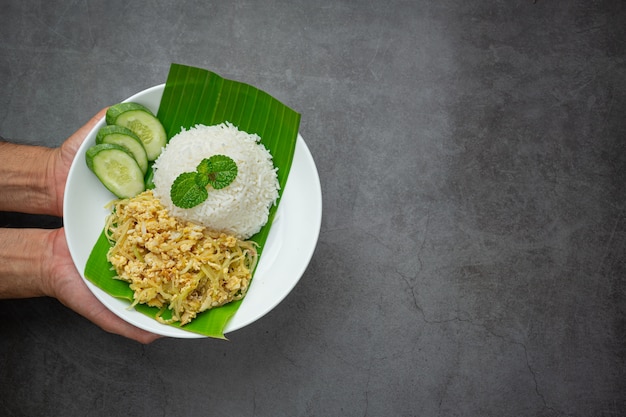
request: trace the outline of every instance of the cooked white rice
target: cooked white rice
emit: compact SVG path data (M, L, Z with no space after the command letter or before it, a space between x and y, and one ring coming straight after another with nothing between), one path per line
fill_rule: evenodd
M197 125L172 137L162 153L154 164L154 193L173 216L205 226L213 230L226 232L234 235L241 239L246 239L258 232L267 221L270 207L277 201L279 188L276 169L273 165L271 153L259 142L261 137L240 130L229 122L213 126ZM218 190L209 187L208 199L199 205L189 209L182 209L173 204L170 195L170 190L173 182L182 172L194 172L201 160L219 154L229 156L237 164L238 172L234 181L226 187Z

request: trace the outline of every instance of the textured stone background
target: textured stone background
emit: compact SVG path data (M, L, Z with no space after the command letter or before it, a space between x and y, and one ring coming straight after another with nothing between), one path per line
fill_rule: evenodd
M620 1L457 1L319 1L57 1L4 0L0 5L0 135L22 142L57 146L101 108L166 80L170 62L199 66L264 89L302 114L301 132L316 161L322 183L324 214L318 248L300 283L279 306L256 323L230 334L230 341L165 339L145 346L108 334L52 299L0 301L0 416L218 416L626 416L625 279L626 2ZM2 226L57 226L61 220L2 213Z

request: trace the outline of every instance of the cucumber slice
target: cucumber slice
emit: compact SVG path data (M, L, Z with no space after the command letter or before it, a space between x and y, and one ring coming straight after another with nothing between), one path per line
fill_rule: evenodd
M87 149L86 156L86 162L89 169L94 173L107 189L120 198L131 198L145 190L144 177L143 173L130 151L120 145L104 143L95 145Z
M167 141L166 133L162 124L148 108L138 103L130 102L125 102L110 106L106 113L106 123L109 125L117 125L125 127L134 132L141 140L144 145L147 155L149 161L154 161L160 154Z
M109 125L101 128L98 132L96 138L96 144L107 143L111 143L120 145L126 148L130 151L144 174L147 172L148 166L148 161L146 152L141 139L130 130L124 127L116 125Z

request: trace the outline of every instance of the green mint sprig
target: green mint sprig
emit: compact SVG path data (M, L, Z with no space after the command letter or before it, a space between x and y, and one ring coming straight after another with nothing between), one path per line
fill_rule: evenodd
M205 201L208 197L208 185L217 190L224 188L233 182L237 175L238 171L236 163L229 157L224 155L214 155L207 159L203 159L197 167L195 172L185 172L180 174L173 183L170 192L170 196L174 205L178 207L188 209L196 206Z

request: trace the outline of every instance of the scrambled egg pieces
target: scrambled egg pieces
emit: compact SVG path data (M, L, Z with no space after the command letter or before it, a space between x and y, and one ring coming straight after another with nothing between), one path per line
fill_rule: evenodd
M133 198L115 201L112 213L107 220L107 235L112 245L107 257L115 269L119 279L127 281L134 292L134 305L139 303L161 308L158 319L166 323L178 322L182 325L189 323L200 312L243 298L248 288L257 259L257 250L254 242L240 240L233 236L209 230L202 226L172 218L149 189ZM162 315L167 310L171 310L171 318L165 319Z

